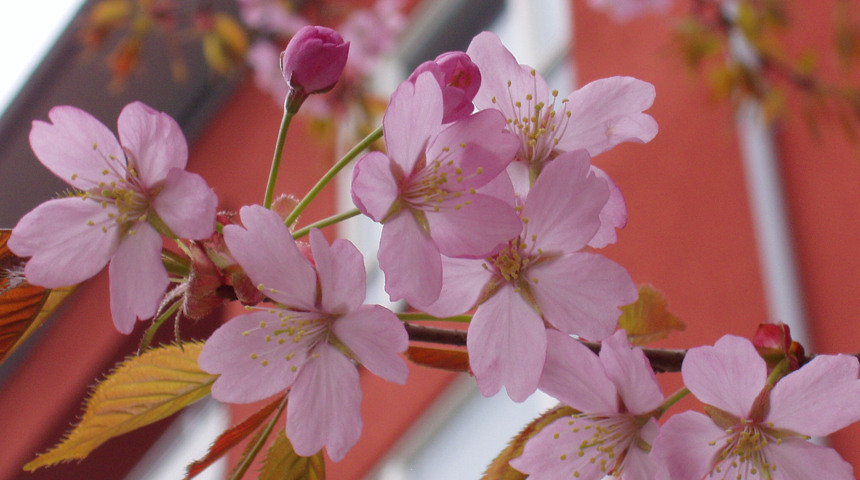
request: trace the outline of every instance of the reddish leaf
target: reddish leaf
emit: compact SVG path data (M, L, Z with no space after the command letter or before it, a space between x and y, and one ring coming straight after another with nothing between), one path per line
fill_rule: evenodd
M410 346L406 353L407 358L414 363L427 367L458 372L470 372L468 354L466 351L413 346Z
M14 255L6 246L12 230L0 229L0 364L16 349L47 319L77 287L73 286L51 289L47 289L29 284L24 277L23 270L26 261Z
M204 457L188 465L186 475L183 480L188 480L194 477L220 458L258 428L278 407L286 394L283 394L238 424L223 432L213 443Z
M622 308L622 314L619 320L619 326L625 330L631 343L635 345L643 345L667 337L672 330L677 330L681 331L685 329L685 324L668 311L667 301L661 293L652 286L644 285L639 287L639 299L634 303Z
M567 405L559 405L544 413L530 423L516 436L510 441L508 445L493 461L488 467L481 480L524 480L528 477L509 465L510 460L519 457L522 453L526 442L548 425L557 419L579 413Z

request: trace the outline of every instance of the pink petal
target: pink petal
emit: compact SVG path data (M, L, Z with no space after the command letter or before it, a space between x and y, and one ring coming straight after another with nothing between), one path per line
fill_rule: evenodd
M479 66L482 77L481 86L474 100L475 105L480 109L500 109L507 119L516 119L533 116L535 103L548 100L548 90L544 80L539 74L532 75L533 68L520 65L511 52L506 49L496 34L491 32L482 32L473 38L467 51L470 58ZM519 100L522 105L519 109L513 104ZM527 95L532 95L532 101L527 100Z
M410 304L425 305L434 302L440 294L442 277L440 254L434 242L418 224L410 211L404 211L388 220L383 226L378 255L379 266L385 274L385 289L393 302L405 298Z
M606 180L610 192L608 200L600 212L600 227L594 237L589 241L588 245L593 248L602 248L617 241L617 236L616 229L620 229L625 227L627 222L627 210L626 203L619 188L606 172L592 165L590 171L598 177Z
M425 312L438 317L445 317L463 314L476 306L484 289L493 277L493 273L482 266L485 262L480 259L460 259L442 256L442 287L439 299L430 305L413 305Z
M365 299L366 293L366 274L363 257L356 247L346 239L338 239L330 246L321 231L313 228L310 233L310 240L311 246L320 284L322 309L327 313L340 314L349 312L359 307Z
M459 168L461 173L450 172L450 181L457 184L445 185L452 189L465 190L485 185L503 171L513 159L520 146L519 138L505 130L505 119L497 110L485 110L458 121L443 129L427 148L427 163L437 160L444 166L450 163L452 167Z
M182 238L199 240L209 238L215 231L215 218L218 200L216 195L201 176L174 167L168 174L162 189L153 202L153 206L159 216L174 234Z
M860 420L860 382L858 378L858 361L856 357L845 355L819 355L801 368L778 381L770 395L770 408L766 420L779 428L788 429L801 434L816 436L826 436L855 422Z
M689 350L682 365L682 375L686 387L702 402L719 408L738 417L746 417L749 413L751 406L765 384L767 373L765 363L748 340L730 335L725 335L712 346L695 347Z
M585 148L593 157L625 141L645 143L653 139L657 132L657 125L653 118L646 114L640 113L652 106L655 96L654 85L631 77L611 77L594 81L577 90L570 95L567 107L572 114L568 126L557 147L561 151L570 151Z
M505 285L479 307L473 318L468 330L467 343L471 368L476 378L479 388L484 396L493 396L504 385L510 398L517 402L522 402L536 390L545 359L546 351L546 333L539 314L510 286Z
M313 308L316 300L316 274L312 266L299 250L287 228L277 214L258 205L241 207L240 215L245 228L234 225L224 226L224 239L233 256L256 285L262 284L265 295L285 305Z
M398 165L392 161L385 155L380 152L371 152L359 159L354 168L353 172L351 192L353 202L361 212L377 222L383 221L400 194L400 189L393 173L394 168L400 170Z
M426 211L426 216L430 229L431 236L442 254L452 257L484 258L498 252L499 248L509 240L521 233L523 225L515 210L507 203L501 200L487 195L466 193L458 199L446 201L439 204L441 208L439 212Z
M621 312L620 307L634 302L638 296L635 285L624 268L612 261L596 254L579 252L569 254L529 267L527 274L532 281L532 291L546 321L565 333L578 335L591 340L600 340L610 335L615 329Z
M817 445L810 442L795 438L786 438L777 446L771 444L767 447L766 458L775 469L773 472L775 480L807 480L811 479L844 480L854 480L853 468L851 464L847 462L833 449Z
M619 411L617 388L607 376L599 359L590 349L571 337L554 329L547 329L547 347L546 360L538 388L564 403L584 413L613 413Z
M606 472L601 472L601 463L592 460L594 449L585 449L583 457L578 455L580 446L593 440L594 430L584 426L593 423L586 419L574 419L570 417L563 417L554 421L527 441L521 456L512 460L510 465L520 471L528 474L528 480L556 480L561 479L598 480L604 478Z
M607 376L614 383L623 402L629 412L635 415L649 412L656 408L663 402L664 398L659 384L648 360L641 349L632 347L627 339L627 333L623 330L619 330L612 335L603 340L599 356Z
M199 366L207 372L220 375L212 387L212 396L222 402L237 403L249 403L263 399L285 390L294 382L299 368L304 364L307 356L306 345L294 343L290 338L284 338L275 334L275 330L281 328L279 315L265 311L257 311L233 318L217 329L206 342L198 359Z
M129 160L134 166L144 184L150 189L165 179L172 168L185 169L188 157L188 147L184 136L177 122L167 114L159 112L140 102L133 102L124 107L118 118L118 129L120 141L129 154Z
M135 226L136 233L124 236L109 265L110 281L111 311L114 323L118 331L125 334L131 333L138 319L148 319L154 315L170 282L161 258L162 238L149 224L140 223Z
M623 465L622 476L623 480L654 480L657 472L658 466L655 459L647 452L643 450L634 444L628 450ZM642 440L651 446L659 431L659 424L652 417L640 430L639 435Z
M346 345L362 364L375 374L389 381L405 384L408 373L408 367L398 353L405 351L408 346L409 339L403 324L392 311L378 305L364 305L335 321L332 328L338 339Z
M56 106L49 111L49 118L52 123L37 121L33 122L29 138L32 149L41 163L57 176L76 188L84 190L94 187L100 181L125 177L123 167L125 155L114 134L103 124L87 112L71 106ZM102 173L106 168L113 173L106 176ZM117 174L118 169L123 171L122 175Z
M300 372L290 392L287 423L287 435L298 455L307 456L313 455L325 445L329 457L334 461L340 461L361 435L362 425L360 408L361 398L361 391L358 372L355 366L335 348L327 344L323 344L313 352L319 356L307 362Z
M11 251L21 257L30 257L25 268L26 277L31 284L51 288L60 287L79 283L95 275L105 266L116 250L120 239L113 220L108 217L108 212L117 212L113 204L104 208L97 202L74 197L46 201L25 215L13 230L7 244ZM105 233L100 227L105 224L110 226ZM93 221L94 225L88 225L87 221Z
M405 174L411 173L417 161L424 156L428 141L440 131L442 116L442 94L439 85L430 73L424 73L417 78L414 85L407 80L401 83L392 96L383 118L386 145L389 157L400 166Z
M593 238L600 226L600 211L609 199L609 190L605 181L590 173L590 165L588 157L584 151L563 154L548 164L529 192L522 212L523 220L527 222L523 237L545 252L569 253L580 250Z
M662 427L659 434L652 445L651 457L658 463L658 480L701 480L706 474L712 470L713 460L723 444L718 442L725 436L725 432L716 425L706 416L696 412L688 411L673 415Z

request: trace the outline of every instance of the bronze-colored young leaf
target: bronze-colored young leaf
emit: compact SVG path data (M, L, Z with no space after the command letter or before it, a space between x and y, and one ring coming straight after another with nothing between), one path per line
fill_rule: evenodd
M651 285L642 285L639 289L639 299L634 303L622 308L622 314L619 320L619 326L627 332L628 338L632 344L641 346L660 339L666 338L672 330L684 331L686 325L668 311L668 305L664 296Z
M249 435L262 425L265 420L276 410L283 400L286 394L278 396L273 402L268 404L238 424L224 431L213 443L204 457L189 464L187 470L184 480L188 480L194 477L220 458Z
M458 372L470 372L468 353L461 350L443 349L414 346L410 346L406 353L406 357L414 363L427 367Z
M481 480L525 480L527 476L510 466L509 462L522 454L526 442L548 425L557 419L579 413L567 405L559 405L544 413L530 423L516 436L510 441L508 445L493 461L488 467Z
M311 457L303 457L296 454L289 440L286 436L285 428L277 433L275 440L266 455L260 475L258 480L325 480L325 469L322 450Z
M49 289L29 284L24 277L23 271L26 260L16 256L8 249L7 242L11 235L11 229L0 229L0 364L4 361L28 338L29 338L77 287L73 286Z
M84 458L93 450L110 439L167 417L209 394L211 387L217 376L204 372L198 367L197 360L203 343L188 343L181 346L171 345L152 349L139 356L133 356L123 362L101 382L95 386L92 394L86 403L85 411L80 421L57 446L42 454L24 466L24 470L31 471L43 466Z

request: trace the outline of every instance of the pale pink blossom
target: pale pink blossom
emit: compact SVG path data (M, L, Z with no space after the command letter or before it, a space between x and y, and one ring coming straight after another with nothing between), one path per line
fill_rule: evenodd
M492 254L520 231L520 222L511 204L479 191L502 172L513 157L518 144L513 135L504 131L504 120L498 112L488 110L442 127L442 92L432 74L424 73L413 83L405 81L395 90L383 119L387 154L372 152L358 160L353 174L352 195L354 202L363 213L383 225L378 258L380 267L385 274L385 289L393 300L405 299L412 304L429 304L437 299L442 285L441 255L476 258Z
M119 142L109 129L86 112L71 106L54 107L49 113L50 123L34 120L30 136L31 147L42 164L75 189L74 195L45 202L23 217L13 231L7 245L18 256L31 257L26 266L26 277L31 284L52 288L75 284L90 278L110 262L111 313L116 327L121 333L131 333L138 318L145 319L154 315L169 282L167 271L161 261L162 239L159 231L191 239L205 239L214 233L217 198L201 176L184 171L188 155L187 144L178 124L167 115L135 101L121 111L118 121Z
M429 305L416 306L436 316L458 315L477 307L469 327L467 340L471 369L484 396L494 395L503 385L513 400L522 401L536 390L546 356L546 324L567 334L575 334L591 340L601 340L615 331L621 307L636 300L638 291L624 268L599 254L581 251L600 228L599 213L609 198L609 189L605 180L591 172L588 154L582 150L563 154L549 164L529 192L521 211L520 233L499 252L482 260L443 258L443 284L439 300Z
M393 50L396 45L397 38L407 23L403 10L403 0L377 0L371 8L358 9L350 14L339 27L341 34L352 43L351 54L347 62L347 75L355 77L364 77L371 74L378 65L382 57Z
M360 412L361 392L356 361L386 380L404 384L408 373L407 365L397 354L407 349L408 337L402 323L392 312L378 305L364 305L366 275L362 256L351 242L340 239L329 245L319 230L311 230L310 238L314 265L306 258L277 214L260 206L242 207L240 214L245 228L234 225L224 226L224 238L231 252L251 279L275 304L232 319L219 328L207 341L198 360L203 370L220 375L212 387L212 397L225 402L244 403L256 401L289 389L289 402L286 433L298 455L310 456L325 447L332 460L339 461L359 438L362 427Z
M280 36L292 37L301 28L309 24L308 20L290 9L287 3L280 0L238 0L239 11L246 26L270 34L276 34Z
M661 390L648 360L640 349L631 347L623 329L603 340L599 356L576 340L558 331L547 330L547 360L541 377L540 388L580 413L553 421L527 442L521 456L512 460L510 465L528 475L529 480L550 480L574 478L582 480L598 480L609 474L621 480L652 480L657 467L648 455L648 447L656 436L659 428L653 414L663 401Z
M666 422L653 446L652 455L662 465L658 480L700 480L704 478L767 478L775 480L806 480L811 479L854 480L852 467L833 450L807 441L812 436L825 436L860 419L860 385L858 359L845 355L819 355L806 365L782 378L772 388L767 385L768 373L766 364L748 340L726 334L712 346L693 348L687 354L682 365L682 374L686 387L704 404L707 415L690 411L675 415Z
M589 7L608 13L615 22L626 22L648 14L658 14L667 12L672 4L672 0L588 0Z
M509 169L518 193L523 196L545 165L560 153L584 149L593 157L623 142L647 143L657 134L657 122L649 115L641 112L651 107L655 97L655 90L652 84L630 77L612 77L593 81L562 99L556 89L550 93L543 77L532 67L520 64L494 33L484 31L473 39L467 51L472 60L479 66L482 77L481 87L473 100L477 109L497 109L506 116L508 129L519 137L520 143L517 159ZM627 219L626 206L620 191L604 172L592 166L593 170L608 180L611 196L601 216L601 232L592 239L590 246L600 248L616 240L615 229L625 227Z

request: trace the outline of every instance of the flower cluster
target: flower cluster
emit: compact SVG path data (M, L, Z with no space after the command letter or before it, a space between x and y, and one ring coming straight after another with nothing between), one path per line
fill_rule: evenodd
M657 122L645 112L656 98L653 86L635 78L615 77L595 81L561 98L532 67L520 65L492 32L476 36L466 52L449 52L419 66L394 92L382 121L386 152L366 152L353 167L351 194L357 211L383 225L378 254L387 293L434 318L471 315L466 340L470 369L483 396L504 390L513 401L522 401L540 388L575 412L549 422L532 436L510 466L534 478L699 480L704 477L750 479L852 479L851 467L832 450L806 441L812 436L824 436L860 419L860 366L856 357L821 355L808 362L785 328L763 328L753 344L733 335L688 351L681 367L686 390L665 399L646 354L617 326L622 307L637 300L637 290L626 269L593 250L617 242L617 230L625 226L628 212L619 188L591 159L623 142L647 143L657 134ZM210 391L218 401L248 404L286 391L290 401L285 430L296 454L310 457L324 448L334 461L342 459L362 434L359 365L385 380L405 384L409 372L401 354L409 347L408 331L396 313L379 305L365 305L365 261L356 247L344 238L329 242L318 228L290 231L305 202L242 206L238 218L215 214L216 195L198 175L184 171L188 149L176 121L139 103L132 103L119 116L119 142L103 124L74 107L57 107L48 114L52 123L34 122L29 140L40 161L74 188L69 197L48 201L21 219L8 242L10 250L28 259L24 272L30 284L57 287L84 281L110 263L112 315L118 330L129 334L138 318L167 317L181 303L187 317L198 319L227 299L237 299L250 311L221 325L204 344L197 363L204 371L218 375ZM286 113L292 116L308 95L331 90L342 74L350 45L335 31L319 27L302 27L282 55L282 75L289 88ZM704 413L674 414L661 428L657 420L687 392L705 404ZM162 235L177 240L184 255L162 250ZM583 341L601 342L597 355ZM165 294L171 276L179 286ZM308 233L309 245L295 240Z

